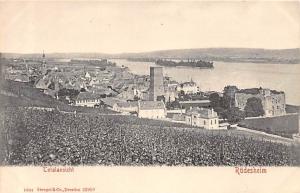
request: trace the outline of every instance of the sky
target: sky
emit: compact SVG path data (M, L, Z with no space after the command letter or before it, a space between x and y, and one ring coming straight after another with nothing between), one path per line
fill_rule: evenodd
M174 49L220 47L233 47L279 49L300 47L300 2L294 2L174 2L9 2L0 2L0 52L31 53L48 52L90 52L109 53L140 52L157 50Z

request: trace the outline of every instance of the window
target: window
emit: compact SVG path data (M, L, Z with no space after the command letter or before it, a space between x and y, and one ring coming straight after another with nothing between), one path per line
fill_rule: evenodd
M213 124L213 121L211 119L211 124Z
M217 120L215 118L215 124L217 124Z
M206 121L204 119L204 125L206 125Z

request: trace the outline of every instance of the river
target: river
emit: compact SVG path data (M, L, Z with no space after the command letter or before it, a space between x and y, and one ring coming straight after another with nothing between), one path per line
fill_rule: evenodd
M164 67L164 75L169 76L173 79L180 82L188 81L192 79L199 85L201 91L208 91L212 90L217 91L222 91L225 85L235 85L239 88L243 88L260 87L274 89L280 91L284 91L286 94L286 102L289 104L300 105L300 64L289 64L243 63L214 62L214 69L203 69L188 67ZM150 74L150 66L158 66L151 62L134 62L123 59L115 59L111 60L119 66L127 66L132 73L143 75Z

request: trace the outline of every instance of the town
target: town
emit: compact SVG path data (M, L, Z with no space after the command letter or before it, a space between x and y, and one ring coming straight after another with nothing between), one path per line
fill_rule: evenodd
M106 59L72 59L63 61L59 59L47 59L44 52L39 58L31 59L25 59L19 58L6 60L5 79L29 84L33 87L48 95L69 105L96 108L106 108L125 115L131 115L143 118L169 120L207 129L218 129L229 125L224 123L237 124L246 118L255 119L269 119L288 116L289 121L291 119L293 124L277 126L265 128L259 128L264 131L273 132L276 134L288 136L299 133L299 122L296 115L297 111L286 110L285 92L281 91L272 90L268 88L248 88L240 89L235 86L225 86L223 92L209 91L200 91L199 86L192 80L185 82L178 82L169 77L163 76L163 67L150 67L150 72L149 76L136 75L130 72L128 68L124 66L117 66L117 64ZM279 127L289 131L290 132L279 131Z
M92 59L78 58L70 59L48 58L44 52L37 58L1 58L2 69L1 84L1 97L7 99L5 103L7 115L22 116L22 112L30 119L41 119L45 116L49 119L48 113L55 112L59 114L50 115L58 118L51 120L60 123L59 127L68 128L65 132L72 131L71 126L63 126L67 120L71 119L75 122L81 120L75 132L78 138L78 129L90 130L82 125L85 119L90 119L94 117L101 122L109 121L110 128L114 122L118 125L121 120L128 125L127 132L132 132L135 124L142 124L135 129L140 130L142 125L152 126L165 125L162 127L185 128L189 132L196 132L195 136L204 129L210 132L223 132L222 136L226 136L232 132L244 136L253 136L270 139L272 141L289 144L299 140L299 108L286 104L284 92L273 90L269 88L239 88L233 85L225 85L222 92L212 91L202 91L192 79L186 82L179 82L169 77L164 75L164 66L151 66L149 75L140 75L134 74L125 66L121 66L107 59ZM90 156L96 156L89 153L87 161L77 158L69 163L71 164L90 163ZM47 163L57 159L56 153L50 153ZM98 163L112 163L108 159L98 161ZM125 158L115 158L118 163L123 163ZM159 131L155 129L147 132L155 132L150 135L156 135ZM140 162L131 158L130 164ZM174 158L174 165L182 163ZM274 164L288 164L288 160ZM97 124L94 120L90 120L88 124ZM212 164L211 160L207 162L199 165ZM152 158L147 164L151 164L156 158ZM42 157L31 158L35 160L42 159ZM156 163L165 164L166 160ZM258 163L256 160L248 164ZM16 97L12 102L10 97ZM234 164L230 160L227 164ZM7 153L8 158L13 156ZM23 96L25 100L19 100ZM267 165L271 163L265 160ZM26 90L30 90L26 95ZM20 107L25 109L20 111Z
M0 193L43 193L66 192L115 193L227 193L300 193L300 77L300 1L101 1L23 1L1 1L0 9Z

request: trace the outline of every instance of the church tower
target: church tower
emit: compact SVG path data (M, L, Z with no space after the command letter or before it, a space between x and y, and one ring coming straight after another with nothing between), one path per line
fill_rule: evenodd
M46 66L46 60L44 51L43 49L42 60L42 68L45 68Z
M42 59L42 63L40 69L40 71L44 76L47 72L46 63L46 59L45 54L43 49Z

